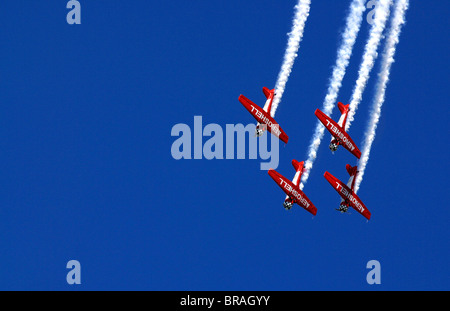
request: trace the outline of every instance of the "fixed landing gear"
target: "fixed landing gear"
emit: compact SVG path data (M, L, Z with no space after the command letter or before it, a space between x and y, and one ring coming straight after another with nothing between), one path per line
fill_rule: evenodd
M265 124L258 123L256 127L255 135L258 137L261 137L264 133L265 130L267 130L267 125Z
M286 210L290 210L292 208L293 204L293 202L291 201L285 201L283 204L283 205Z
M335 152L338 148L339 144L334 142L334 141L330 143L329 148L332 152Z
M263 129L257 128L255 132L255 136L260 137L263 135L264 131Z
M349 207L349 206L344 203L342 203L339 208L340 209L335 209L341 212L342 213L346 213L348 211Z

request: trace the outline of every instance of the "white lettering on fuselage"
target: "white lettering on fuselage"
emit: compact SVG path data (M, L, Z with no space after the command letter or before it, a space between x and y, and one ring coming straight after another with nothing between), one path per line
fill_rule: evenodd
M342 132L328 120L326 120L327 124L327 127L334 133L336 138L337 138L344 144L352 151L356 148L355 147L351 142L350 139L349 141L343 132Z
M348 201L350 201L354 207L360 211L362 213L363 213L365 209L363 207L356 197L353 196L352 192L350 192L340 184L341 183L336 182L337 187L337 191L338 191L346 197Z
M278 136L282 133L281 132L279 129L278 124L274 124L277 126L273 126L272 121L268 118L258 109L251 105L252 109L251 113L255 115L259 120L260 123L263 123L267 125L271 130L271 132L277 136ZM256 112L253 111L256 110Z
M298 202L302 202L301 203L304 207L309 208L310 204L309 203L306 199L302 197L301 193L296 189L291 186L291 185L281 178L280 179L280 187L282 187L290 193L290 196L294 197Z

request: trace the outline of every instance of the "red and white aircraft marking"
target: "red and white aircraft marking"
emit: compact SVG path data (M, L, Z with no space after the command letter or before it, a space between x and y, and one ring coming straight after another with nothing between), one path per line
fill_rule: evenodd
M359 159L361 156L361 152L356 145L349 135L345 131L345 127L348 113L349 109L349 105L344 105L340 102L338 102L338 107L341 113L341 117L337 123L328 116L318 109L316 109L315 114L318 118L331 134L333 136L331 141L329 147L333 152L337 150L338 146L341 145L348 150Z
M263 109L244 96L242 95L239 96L239 100L243 106L247 109L258 122L256 128L256 136L262 136L266 129L281 140L286 143L288 142L288 137L275 120L270 116L270 112L272 107L273 100L275 96L275 90L270 90L263 86L263 92L267 99Z
M353 208L363 216L370 221L371 213L360 199L354 192L354 188L357 172L357 166L353 167L347 163L346 168L350 176L350 179L346 185L331 174L326 171L324 176L332 187L333 186L342 198L339 209L336 210L346 213L350 205Z
M271 168L268 173L271 177L287 195L283 205L287 210L291 209L294 203L296 203L305 209L312 214L316 216L317 209L314 205L304 193L300 190L299 185L304 168L304 161L300 162L299 163L296 159L292 160L292 164L296 170L296 173L292 181L292 182Z

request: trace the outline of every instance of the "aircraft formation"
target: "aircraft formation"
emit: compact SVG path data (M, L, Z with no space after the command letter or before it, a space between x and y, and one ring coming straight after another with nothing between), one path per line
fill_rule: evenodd
M292 181L272 169L268 171L269 175L287 195L282 205L289 210L296 203L315 216L318 210L302 190L308 178L320 144L325 127L332 135L329 147L332 152L336 152L340 145L358 159L358 165L353 167L347 163L346 170L350 176L349 181L345 184L327 171L323 174L325 178L341 197L341 202L337 210L346 214L351 207L368 220L372 215L356 193L359 188L369 157L381 111L384 102L391 69L402 28L406 21L405 16L409 6L409 0L379 0L373 11L373 17L359 68L358 75L349 105L345 105L337 100L338 94L350 60L355 43L361 28L364 13L368 7L365 0L352 0L346 22L345 29L342 33L342 40L337 52L337 56L323 105L323 111L316 109L315 114L319 121L308 151L308 158L305 162L292 161L296 173ZM260 107L241 94L238 99L257 121L256 136L260 136L267 131L286 143L290 140L288 136L274 119L275 113L283 95L290 74L302 39L306 21L309 15L311 0L298 0L295 10L294 18L281 68L274 89L262 88L266 99L264 107ZM381 64L367 128L365 132L361 151L347 132L352 122L378 56L378 50L383 39L385 43L384 49L381 53ZM332 110L336 102L341 115L337 122L331 119Z
M290 210L294 204L297 204L313 215L316 215L317 209L311 201L300 188L301 177L305 170L304 161L300 162L294 159L292 164L296 172L292 181L288 179L273 169L268 170L269 175L287 195L282 205L286 210ZM257 121L256 131L255 136L261 137L266 130L270 133L278 138L286 144L289 138L276 121L270 115L272 104L275 97L275 89L270 90L263 86L263 92L266 98L266 102L263 108L261 108L243 95L238 98L241 103ZM337 123L317 108L315 114L319 120L331 134L330 150L334 152L341 146L346 149L358 159L361 157L361 152L345 129L350 106L339 102L337 104L341 114L340 118ZM346 170L350 176L349 181L345 184L327 171L323 174L325 178L341 197L341 202L339 206L336 210L342 213L347 213L350 206L368 220L372 217L370 212L355 192L355 181L358 173L357 166L353 167L347 163Z

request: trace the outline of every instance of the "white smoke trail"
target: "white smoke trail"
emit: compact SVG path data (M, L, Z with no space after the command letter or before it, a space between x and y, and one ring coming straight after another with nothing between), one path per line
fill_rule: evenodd
M363 14L366 8L365 4L366 0L353 0L350 7L350 12L347 17L346 22L346 27L342 35L342 42L337 54L337 58L329 84L328 91L323 104L323 112L328 115L331 115L333 109L349 62L352 52L354 44L358 35L363 17ZM324 134L325 128L320 121L318 121L309 148L307 161L305 163L305 171L302 178L301 190L309 177L309 172L317 156L317 151Z
M373 107L369 124L369 126L366 132L361 158L358 165L359 171L355 184L355 194L358 191L363 178L364 173L369 157L372 144L375 138L376 130L381 113L381 109L385 99L385 95L391 67L393 63L397 44L398 44L402 26L405 22L405 14L409 4L409 0L399 0L396 5L393 19L391 23L391 28L387 39L378 80L376 88L376 94L374 98Z
M299 0L297 5L295 7L295 15L291 32L287 35L289 36L288 43L285 53L283 63L279 74L277 80L275 88L276 92L276 95L272 104L271 115L273 118L275 115L275 113L281 100L283 94L296 57L303 34L306 21L309 15L311 0Z
M362 99L362 95L365 88L376 59L378 55L377 50L390 13L390 7L392 0L380 0L376 6L375 11L375 18L370 32L370 36L365 48L362 62L360 66L358 79L354 88L350 103L348 117L345 129L347 132L350 127L359 104Z

